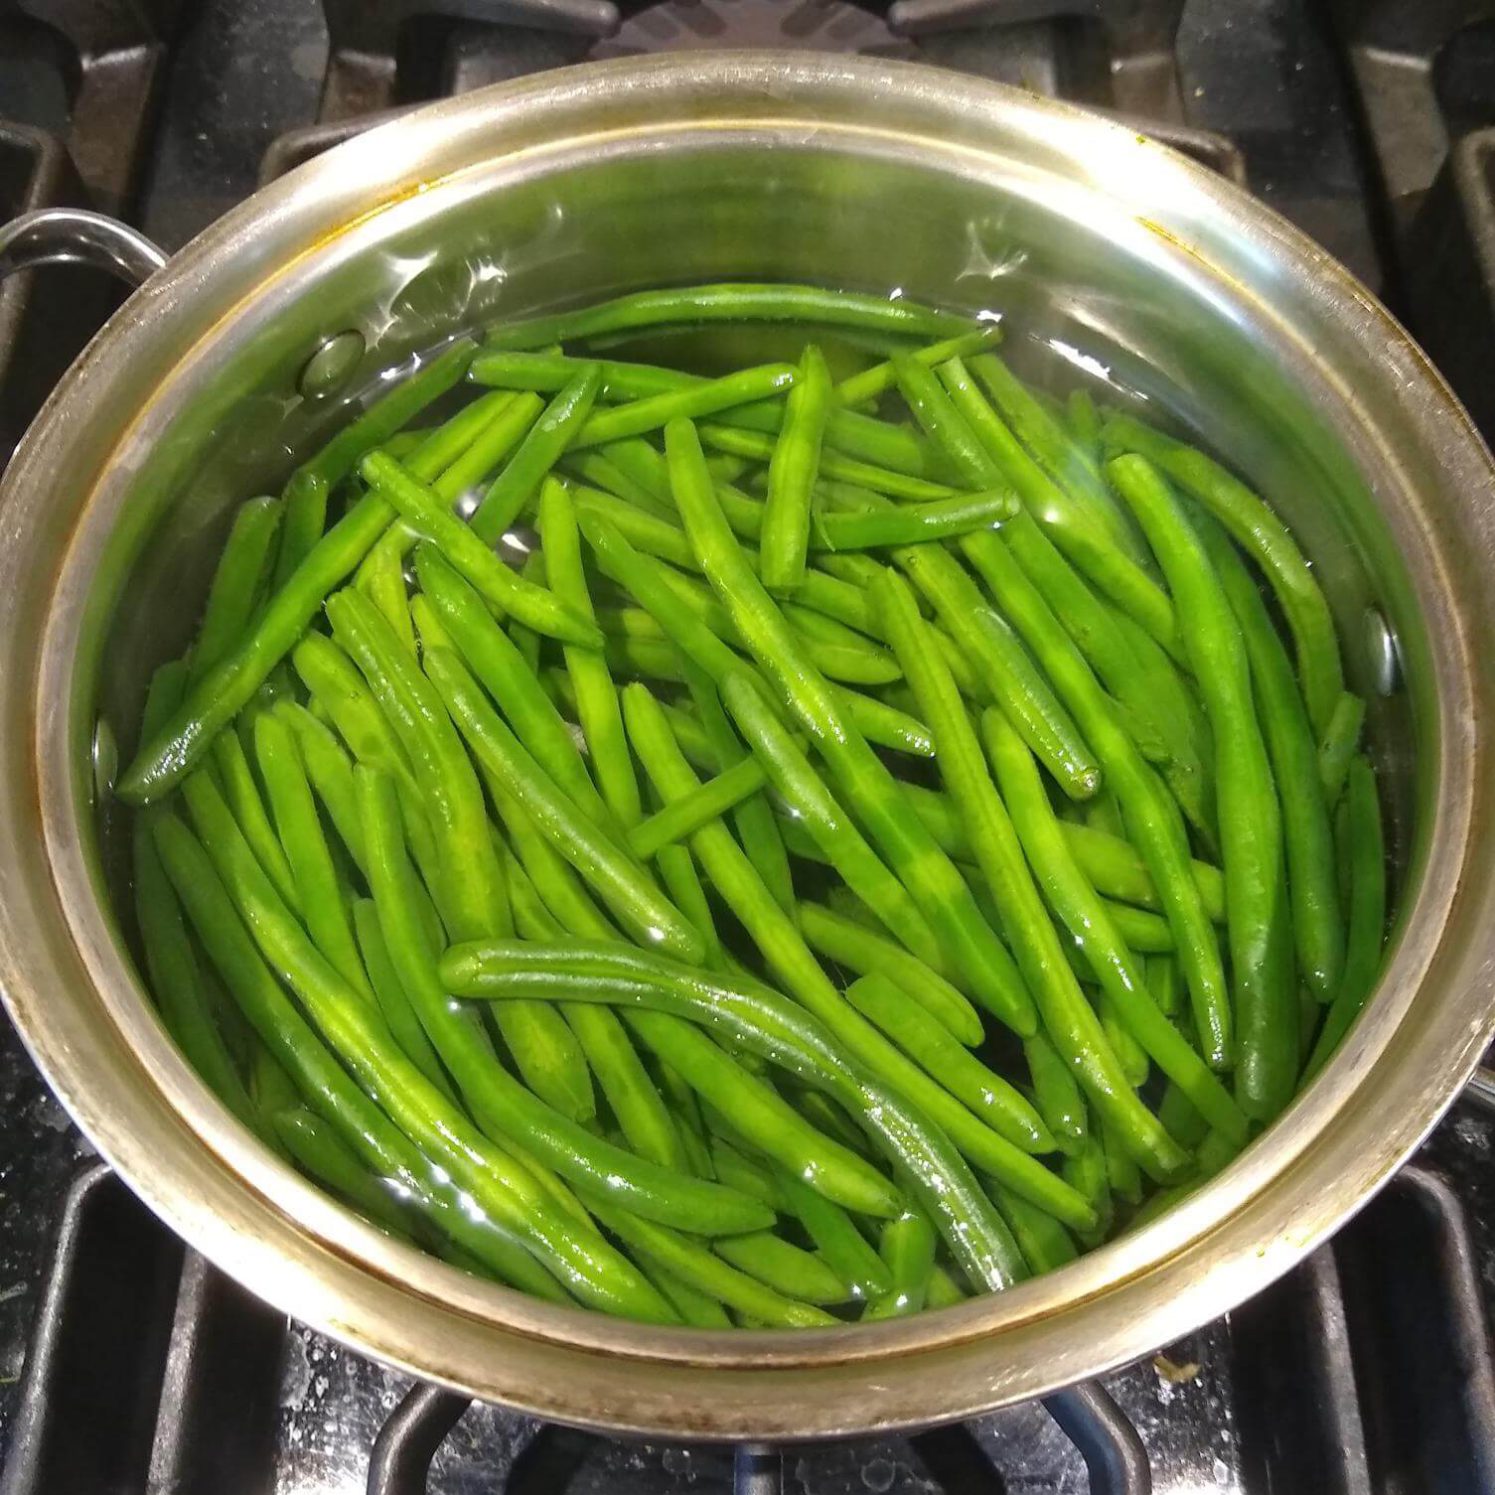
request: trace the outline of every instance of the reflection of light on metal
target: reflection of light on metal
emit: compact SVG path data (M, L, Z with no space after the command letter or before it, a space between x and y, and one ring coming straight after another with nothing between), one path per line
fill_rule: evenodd
M1049 338L1048 345L1051 349L1068 362L1108 384L1113 383L1110 366L1102 362L1092 355L1059 338Z
M512 531L506 533L501 537L500 544L504 547L510 549L525 557L529 556L531 548L524 536Z
M999 217L993 217L980 222L968 222L966 226L967 246L965 263L956 276L957 281L972 278L995 280L1018 271L1026 262L1028 254L1018 241L1006 232Z

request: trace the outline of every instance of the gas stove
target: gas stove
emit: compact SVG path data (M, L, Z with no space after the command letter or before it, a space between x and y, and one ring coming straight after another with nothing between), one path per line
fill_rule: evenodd
M77 1135L0 1017L0 1495L432 1495L695 1492L910 1495L914 1492L1403 1495L1494 1490L1495 1092L1474 1084L1410 1166L1338 1239L1261 1297L1153 1357L1042 1403L910 1436L783 1448L658 1445L589 1435L465 1400L384 1368L284 1319L244 1293L159 1226ZM0 0L0 222L29 207L82 203L124 216L171 250L264 182L402 107L585 59L726 46L801 48L921 60L1109 109L1252 189L1341 258L1410 325L1491 438L1495 431L1495 33L1493 0L644 0ZM60 372L118 299L113 288L68 269L45 269L0 284L0 466Z

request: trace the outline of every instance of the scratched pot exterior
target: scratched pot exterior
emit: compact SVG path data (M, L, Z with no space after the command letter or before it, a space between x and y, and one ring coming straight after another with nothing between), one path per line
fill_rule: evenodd
M13 1019L72 1115L154 1209L221 1267L297 1318L421 1375L566 1422L680 1435L808 1437L957 1418L1100 1372L1210 1320L1291 1266L1367 1198L1423 1136L1473 1067L1489 1033L1495 848L1490 822L1495 495L1489 458L1436 373L1379 306L1315 247L1237 190L1114 123L974 79L860 59L717 53L567 70L440 104L349 143L260 193L181 252L126 304L61 385L8 469L0 505L0 971ZM148 670L187 640L230 500L281 482L292 460L339 418L337 393L298 394L306 361L332 336L356 330L366 347L348 389L472 322L648 285L720 277L803 279L1003 311L1017 328L1084 350L1210 432L1295 525L1336 608L1356 682L1391 688L1374 713L1406 896L1389 967L1368 1014L1310 1092L1216 1181L1151 1226L1008 1294L889 1324L779 1334L664 1331L549 1306L470 1278L372 1231L299 1179L229 1119L163 1037L106 906L120 828L94 806L90 750L97 716L133 722ZM354 363L358 339L344 336L322 369ZM1373 599L1396 639L1388 655Z

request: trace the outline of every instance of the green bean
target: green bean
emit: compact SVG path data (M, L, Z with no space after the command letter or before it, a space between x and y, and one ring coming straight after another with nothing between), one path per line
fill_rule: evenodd
M717 1179L758 1200L777 1213L785 1208L784 1194L779 1182L767 1167L750 1158L722 1133L731 1129L713 1122L709 1145L712 1167ZM810 1190L816 1199L822 1197Z
M593 489L621 500L654 517L667 520L671 517L668 502L660 499L647 487L639 482L611 456L607 455L626 443L614 443L601 448L581 450L567 455L563 464L563 475ZM636 441L652 452L645 438L629 438Z
M290 865L270 819L242 743L235 732L223 732L213 746L213 761L234 814L259 863L273 882L279 895L293 908L299 909L300 898Z
M720 818L749 795L760 791L766 782L764 770L754 759L746 757L701 785L696 791L675 801L633 827L627 837L628 848L639 860L649 860L663 847L684 840L703 824Z
M744 1272L787 1296L799 1301L817 1304L837 1304L855 1296L850 1287L828 1264L770 1232L758 1232L741 1236L721 1238L712 1244L715 1253Z
M1071 1237L1060 1223L999 1184L993 1184L994 1199L1013 1232L1030 1268L1035 1275L1057 1270L1077 1258L1078 1253Z
M605 1009L570 1004L562 1009L632 1151L675 1171L686 1171L686 1158L675 1125L617 1017ZM617 933L591 901L571 868L542 836L528 815L502 785L490 779L490 789L520 860L509 868L510 882L530 894L547 915L544 928L525 928L516 899L516 925L523 938L551 940L563 932L587 939L617 939Z
M724 969L725 954L716 930L709 903L690 849L683 845L661 847L654 859L656 869L671 899L701 936L704 949L703 964L710 969Z
M1067 423L1071 437L1084 455L1098 468L1101 445L1101 418L1093 397L1087 389L1081 388L1071 391L1066 402Z
M1227 922L1237 1022L1243 1041L1248 1026L1257 1045L1283 1017L1295 992L1267 953L1282 887L1283 843L1282 810L1251 692L1251 667L1242 634L1207 552L1161 474L1142 456L1122 456L1107 464L1107 474L1136 516L1191 624L1185 639L1216 743L1217 796L1224 861ZM1258 1017L1256 1007L1272 1015L1269 1020ZM1251 1068L1256 1071L1260 1055L1253 1055Z
M696 1291L772 1327L817 1327L838 1322L822 1309L786 1297L723 1260L720 1256L684 1235L616 1208L601 1206L596 1209L599 1220L635 1253L679 1278Z
M371 1001L375 995L359 954L347 908L344 904L336 870L318 817L311 790L291 729L273 712L261 712L254 723L255 756L269 797L278 837L285 854L303 920L312 939L324 957L352 988Z
M908 355L917 363L933 367L952 358L981 352L999 342L1002 334L999 324L989 324L976 330L916 349ZM896 369L893 360L887 360L839 382L833 392L836 402L842 406L853 407L875 400L896 387Z
M576 447L598 446L663 428L671 419L719 414L787 391L795 385L797 371L789 364L767 364L717 378L694 383L679 389L595 412L572 438Z
M1346 791L1346 850L1350 873L1346 954L1340 985L1304 1070L1303 1082L1312 1079L1338 1046L1374 988L1381 966L1386 924L1386 861L1380 809L1374 773L1365 755L1355 755L1349 766Z
M1073 1069L1044 1034L1039 1034L1025 1041L1024 1050L1032 1083L1034 1103L1060 1150L1068 1154L1076 1154L1082 1147L1088 1132L1087 1112L1083 1096Z
M1096 457L1079 446L1059 419L993 353L983 352L970 360L969 366L997 408L1009 429L1048 477L1064 491L1072 507L1105 530L1108 537L1133 561L1146 566L1148 557L1119 506L1106 489Z
M488 767L533 818L543 834L595 890L633 938L691 961L699 961L705 952L702 938L657 890L645 872L578 811L496 715L456 656L434 650L426 659L426 670L477 759Z
M872 973L855 979L846 990L847 1000L975 1114L1027 1153L1052 1152L1056 1142L1036 1110L1015 1088L977 1059L883 974Z
M998 526L1018 513L1017 501L1009 491L998 491L958 496L916 505L903 505L888 509L878 508L856 513L817 514L811 520L809 544L813 550L846 551L928 543Z
M360 469L374 490L395 507L416 532L437 547L448 561L490 604L541 634L583 644L601 642L594 626L578 616L549 591L525 582L501 562L473 530L449 512L438 497L393 459L377 452L364 459Z
M785 416L770 463L760 545L760 576L770 592L792 595L803 579L811 528L811 494L818 474L822 436L831 401L830 375L822 352L812 343L804 348L794 385L787 396Z
M1101 772L1073 721L1004 620L990 607L972 580L955 559L936 547L926 546L900 551L896 560L932 605L959 647L972 661L981 684L980 697L997 703L1071 798L1084 799L1098 791Z
M1331 1001L1338 987L1344 958L1344 932L1337 892L1332 827L1318 772L1318 749L1290 662L1261 597L1235 550L1218 526L1208 521L1199 531L1242 634L1258 710L1280 802L1292 931L1300 974L1321 1001Z
M793 909L795 898L790 864L772 809L763 793L743 799L732 811L733 824L748 859L781 908L787 912ZM714 683L694 663L687 663L684 676L718 771L724 772L754 755L744 745L728 716Z
M431 602L424 594L416 593L409 597L409 609L422 652L430 648L443 648L455 651L455 645Z
M643 1215L705 1235L762 1228L770 1220L760 1206L718 1186L678 1173L606 1143L537 1098L508 1075L464 1013L453 1006L410 910L408 896L414 878L400 846L387 779L368 769L359 769L360 797L368 839L375 901L390 957L421 1021L471 1111L485 1130L518 1144L586 1193L588 1199L611 1199Z
M622 946L540 948L514 944L458 946L443 956L442 973L453 990L472 997L510 997L543 992L559 999L604 1001L658 1010L710 1026L713 1032L797 1074L804 1081L839 1098L878 1147L899 1169L971 1278L994 1290L1011 1283L1018 1258L1015 1246L967 1168L941 1132L836 1045L827 1029L790 999L747 978L719 978ZM1051 1179L1039 1164L1019 1153L1027 1167Z
M948 500L956 496L956 490L945 484L858 459L822 445L818 469L821 478L851 484L887 497L923 502ZM770 459L777 443L770 432L737 427L724 421L702 423L698 429L703 445L721 453L765 461ZM827 434L834 414L833 410L827 417Z
M578 379L592 373L597 381L597 398L614 402L631 401L676 391L699 381L694 376L671 368L637 362L574 356L556 352L494 351L478 353L468 370L468 378L474 383L550 394L575 384Z
M325 532L329 485L324 477L302 471L292 475L283 492L283 514L271 586L271 591L278 593Z
M850 1289L853 1296L866 1299L889 1291L892 1285L891 1276L885 1265L844 1210L785 1171L778 1170L777 1179L789 1211L797 1217L827 1264Z
M1053 813L1036 766L1028 750L999 712L989 710L982 718L983 731L1002 794L1026 856L1049 904L1081 949L1123 1029L1212 1122L1226 1134L1245 1140L1246 1119L1194 1048L1178 1032L1154 1002L1128 946L1114 926L1107 909L1072 856L1060 823Z
M791 918L777 904L730 833L718 822L700 828L691 842L713 886L744 927L776 978L858 1061L932 1119L962 1152L1040 1205L1084 1225L1089 1215L1044 1167L980 1121L894 1047L855 1011L825 976ZM672 739L658 703L645 691L624 692L625 719L641 761L665 800L689 790L696 780Z
M695 1327L713 1329L729 1329L734 1326L731 1316L718 1300L688 1283L667 1268L652 1260L648 1260L644 1269L650 1279L673 1306L684 1322Z
M400 648L376 611L352 589L346 589L327 601L328 618L398 727L407 752L419 765L425 800L432 808L437 850L434 879L429 884L446 927L452 934L506 932L511 926L507 892L476 773L437 689ZM593 1115L594 1101L586 1065L576 1040L559 1016L543 1007L526 1006L499 1015L503 1035L526 1081L543 1099L572 1119L583 1120Z
M611 835L616 833L614 821L591 778L572 735L521 654L488 612L479 596L439 553L423 545L416 551L416 567L422 590L436 609L459 654L511 724L516 737L577 808Z
M966 1048L980 1043L984 1035L979 1014L963 994L928 964L884 936L815 903L801 901L796 910L800 931L813 950L861 976L881 972Z
M625 830L638 824L643 814L637 779L622 723L617 691L603 658L595 651L569 644L564 649L566 671L576 694L576 709L598 789L613 817ZM550 584L558 597L584 619L596 621L582 561L576 517L571 495L564 484L552 481L543 485L538 522Z
M1171 1019L1179 1012L1180 981L1177 961L1169 954L1152 954L1144 958L1144 977L1146 985L1160 1011Z
M893 300L844 291L780 283L725 283L631 293L581 309L528 320L488 333L484 346L493 349L529 348L664 325L746 321L818 322L834 326L868 327L891 332L932 337L964 329L960 319L901 298Z
M1142 1181L1137 1164L1115 1129L1102 1119L1100 1126L1100 1139L1104 1153L1107 1177L1111 1190L1127 1203L1134 1205L1140 1202L1142 1194Z
M830 790L825 786L752 677L736 671L720 681L721 700L780 797L820 847L850 889L865 902L894 936L924 963L938 969L944 965L939 942L927 921L905 888L872 849Z
M340 840L360 873L365 870L364 850L353 785L352 763L332 732L303 707L293 702L284 700L276 703L274 711L295 734L309 781L331 820Z
M1134 453L1151 461L1209 511L1262 568L1282 608L1294 640L1303 693L1315 731L1324 734L1343 689L1342 667L1332 618L1323 595L1297 545L1281 521L1256 494L1209 457L1130 418L1116 414L1107 420L1102 433L1108 449Z
M1095 827L1065 823L1062 831L1068 850L1097 891L1109 898L1151 909L1164 906L1144 860L1130 842ZM1194 859L1189 865L1189 872L1207 917L1215 923L1224 919L1224 881L1220 868Z
M950 477L949 463L920 435L904 427L867 417L837 406L828 413L823 440L823 446L879 469L942 482ZM772 434L782 427L784 412L782 400L765 400L720 412L719 424Z
M198 635L190 655L189 682L198 681L226 655L247 628L271 566L271 551L282 519L283 507L280 499L265 497L251 499L239 506L213 576Z
M370 1007L345 987L299 931L250 853L213 785L199 772L185 786L189 806L204 831L202 848L173 816L160 820L155 830L163 858L205 944L257 1031L309 1098L380 1173L406 1180L417 1199L464 1192L466 1210L480 1209L489 1227L471 1236L501 1276L515 1272L506 1254L491 1249L505 1241L521 1244L541 1259L579 1299L599 1308L665 1322L674 1314L632 1267L597 1235L560 1216L526 1171L484 1140L399 1051ZM280 990L259 949L280 968L327 1038L328 1049ZM428 1152L441 1171L433 1176L409 1145ZM460 1210L441 1209L441 1219L471 1219ZM252 938L239 921L229 889L254 933Z
M937 654L925 641L925 626L911 592L901 577L889 572L873 588L886 631L918 699L922 713L933 725L940 769L968 826L980 870L1014 947L1020 972L1038 1005L1045 1033L1071 1066L1097 1111L1112 1122L1152 1175L1164 1179L1179 1172L1187 1160L1143 1104L1133 1094L1102 1029L1062 960L1062 948L1024 859L1022 846L989 774L980 745L952 679ZM1012 732L1000 712L990 711L987 719Z
M367 555L358 572L354 583L375 605L388 622L406 651L414 656L416 652L416 638L410 610L402 560L398 552L388 547L382 541Z
M911 1210L884 1225L881 1232L879 1250L892 1281L891 1289L868 1303L860 1318L863 1323L917 1313L924 1307L931 1273L934 1267L936 1234L921 1211Z
M1095 1006L1102 1028L1132 1089L1140 1089L1146 1084L1150 1070L1148 1055L1129 1031L1110 995L1103 990L1097 994Z
M597 369L586 369L565 385L528 430L504 468L490 486L469 521L473 534L486 545L494 545L539 493L543 481L588 422L602 381Z
M424 368L401 380L299 468L297 472L324 480L330 488L352 472L364 455L378 447L409 424L423 410L458 383L466 372L476 349L470 339L461 338Z
M220 1029L204 999L203 977L175 892L163 866L153 836L151 815L137 816L133 828L133 861L135 908L146 972L166 1030L208 1087L241 1122L256 1130L259 1118Z
M968 1295L949 1272L937 1262L929 1276L924 1306L926 1311L953 1306L968 1299Z
M1032 1030L1036 1019L1028 995L1009 979L1011 960L985 923L955 869L902 800L895 780L842 709L753 573L723 520L691 425L682 420L667 427L666 446L676 501L709 581L728 608L739 631L791 710L811 737L849 803L907 889L976 997L1021 1034Z
M1318 751L1319 776L1326 802L1331 808L1338 803L1351 760L1358 745L1366 711L1364 699L1345 690L1336 701L1321 739Z
M730 1115L735 1129L766 1155L821 1194L848 1209L878 1217L894 1216L901 1206L900 1195L884 1177L854 1153L815 1130L766 1083L756 1078L689 1023L660 1012L639 1011L628 1014L628 1023L654 1053L682 1076L701 1096Z
M1074 1150L1064 1158L1061 1167L1062 1176L1086 1201L1098 1223L1094 1230L1088 1233L1081 1226L1076 1232L1086 1245L1098 1244L1110 1230L1114 1212L1105 1150L1098 1132L1087 1124L1087 1131Z
M431 1083L451 1100L455 1100L449 1081L412 1005L389 954L373 901L359 898L352 907L358 947L384 1021L401 1050Z
M1191 873L1186 833L1179 812L1141 756L1130 734L1117 722L1112 703L1043 596L999 542L975 557L980 573L1008 618L1030 647L1097 755L1111 792L1116 796L1129 832L1145 862L1176 938L1180 962L1188 984L1201 1050L1213 1069L1224 1068L1229 1061L1230 1005L1219 949Z
M388 1187L366 1170L356 1155L341 1142L334 1131L302 1105L276 1111L270 1119L274 1134L291 1158L307 1174L349 1202L365 1217L404 1239L410 1237L412 1218ZM566 1295L558 1292L558 1301L570 1301Z

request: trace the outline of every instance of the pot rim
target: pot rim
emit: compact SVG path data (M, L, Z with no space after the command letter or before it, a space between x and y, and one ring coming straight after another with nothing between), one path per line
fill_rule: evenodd
M165 1038L96 903L62 896L94 885L78 819L85 814L69 753L70 699L86 577L130 480L127 461L102 462L73 528L38 652L37 696L29 723L0 715L0 737L24 732L30 823L40 823L56 886L25 884L9 852L24 819L0 833L0 961L7 1007L43 1072L84 1131L158 1215L229 1273L297 1318L417 1375L548 1417L628 1431L716 1436L809 1437L963 1417L1100 1372L1214 1318L1288 1269L1370 1197L1433 1126L1475 1065L1495 1018L1475 982L1490 951L1459 953L1452 972L1467 1000L1444 999L1425 1034L1402 1031L1416 993L1443 960L1436 937L1471 890L1465 876L1484 724L1472 690L1468 623L1431 590L1425 597L1442 726L1437 747L1440 796L1430 840L1446 853L1424 873L1372 1008L1321 1076L1276 1125L1216 1179L1150 1225L1010 1292L879 1326L724 1334L638 1325L547 1304L468 1276L365 1225L294 1174L230 1119ZM585 116L586 96L631 90L642 104L682 79L732 98L768 96L787 114L875 88L917 121L994 112L1137 161L1211 203L1254 248L1317 278L1326 316L1351 318L1418 387L1408 416L1471 503L1495 504L1495 472L1466 415L1404 332L1341 267L1247 193L1119 124L1064 104L919 65L728 52L593 64L437 103L337 148L252 197L188 245L112 320L60 385L13 460L0 499L25 525L80 413L158 332L152 312L180 317L250 239L274 267L249 292L269 297L298 256L323 252L360 225L345 179L388 183L374 213L496 167L507 152L494 135L531 112L530 131ZM75 1022L57 1023L48 982L89 978L134 1069L103 1098ZM220 329L201 325L198 340L110 444L115 459L169 418L172 399ZM1378 1077L1407 1102L1373 1148L1346 1135L1343 1100ZM24 543L0 557L0 592L19 595ZM466 150L469 164L430 179L421 168ZM819 128L863 140L884 130L836 120ZM997 1366L981 1343L997 1333L1016 1362ZM647 139L671 127L640 115L631 135ZM1455 537L1493 553L1489 536L1471 525ZM1283 1229L1281 1200L1295 1177L1293 1229ZM932 154L976 148L920 136ZM823 1371L862 1365L832 1391ZM34 938L26 918L45 919L48 935ZM742 1403L701 1410L706 1395ZM1443 537L1421 534L1436 558ZM604 1362L620 1374L599 1388ZM574 155L585 135L555 148ZM1489 902L1489 878L1472 891Z

